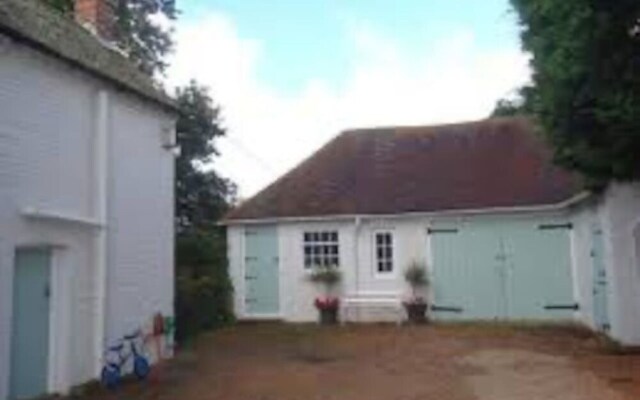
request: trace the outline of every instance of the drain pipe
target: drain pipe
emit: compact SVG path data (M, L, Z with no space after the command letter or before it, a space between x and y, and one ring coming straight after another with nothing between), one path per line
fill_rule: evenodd
M360 274L359 249L359 236L361 224L361 216L355 216L354 221L354 259L355 269L354 295L357 295L359 292L359 278ZM356 307L356 316L359 321L360 315L359 307Z
M108 131L109 125L108 112L109 104L108 93L104 90L100 90L97 95L94 131L94 162L93 166L94 176L94 207L95 219L99 222L100 226L95 235L93 244L95 272L95 303L96 309L94 325L95 345L94 352L94 376L99 377L102 366L105 337L106 313L107 265L107 207L108 185L108 161L109 151Z

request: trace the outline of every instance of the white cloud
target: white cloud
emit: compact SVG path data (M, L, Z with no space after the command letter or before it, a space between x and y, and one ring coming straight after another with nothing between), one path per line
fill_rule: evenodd
M301 91L294 95L285 95L258 78L261 57L267 57L260 40L241 38L232 20L223 14L213 13L196 21L178 26L176 31L177 47L169 74L169 84L182 84L193 78L210 87L217 102L222 105L229 137L220 142L221 158L216 161L218 169L240 185L241 196L251 195L291 168L344 128L365 126L439 123L483 118L489 114L496 100L528 80L529 74L526 56L518 50L483 50L475 43L473 33L462 30L440 40L437 45L408 55L392 39L381 35L367 23L351 24L345 33L353 48L352 68L341 87L335 89L332 83L311 77Z

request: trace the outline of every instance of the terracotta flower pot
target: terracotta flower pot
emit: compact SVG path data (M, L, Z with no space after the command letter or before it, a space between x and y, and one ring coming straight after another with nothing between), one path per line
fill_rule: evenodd
M424 323L428 320L426 319L427 303L413 303L404 303L404 306L407 313L408 320L410 323L419 324Z
M319 308L320 325L335 325L338 321L338 307L331 307L329 308Z

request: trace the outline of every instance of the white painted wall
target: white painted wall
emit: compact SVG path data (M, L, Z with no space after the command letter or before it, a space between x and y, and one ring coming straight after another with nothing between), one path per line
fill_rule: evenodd
M603 230L604 248L604 260L608 278L608 298L609 316L611 327L610 336L624 344L633 345L640 345L640 259L637 254L633 231L640 222L640 184L613 184L597 200L584 204L574 212L574 230L573 234L574 252L574 267L577 272L576 286L579 292L579 301L581 305L580 319L588 325L594 328L593 313L593 267L590 254L592 246L591 231L594 224L599 224Z
M340 265L343 275L341 294L346 295L362 292L378 292L393 293L403 298L410 294L410 289L404 280L403 273L412 261L417 261L427 266L427 272L431 272L431 258L429 252L429 237L426 229L432 224L461 224L467 221L475 221L488 218L496 222L496 214L476 215L443 215L380 217L376 218L352 217L322 221L279 222L278 226L281 279L280 285L281 315L283 320L297 322L308 322L317 320L317 313L313 305L314 298L317 294L317 289L306 280L306 272L303 266L303 232L334 230L339 232ZM240 319L253 317L244 313L244 225L230 225L228 231L228 254L232 279L234 285L236 313ZM392 232L394 244L394 275L380 277L375 271L374 233L380 231ZM508 221L532 219L540 223L549 223L568 220L567 210L543 212L526 212L502 214L498 217ZM388 313L371 313L364 310L354 317L360 320L394 320L398 317Z
M602 205L604 218L603 225L605 236L605 247L606 257L611 279L610 313L612 328L611 335L622 343L631 344L640 344L640 262L635 253L635 246L633 234L634 229L640 221L640 184L626 185L614 184L607 191Z
M106 91L110 108L109 131L111 150L108 233L109 237L108 267L109 271L107 333L111 339L137 324L142 324L156 311L173 314L173 158L161 145L161 126L172 123L172 118L140 100L116 91L110 86L47 56L27 48L0 35L0 198L0 399L6 398L8 392L12 301L13 259L16 246L31 245L54 246L50 356L50 390L62 392L95 376L96 333L93 329L96 318L94 238L101 227L94 224L30 217L20 214L25 207L64 214L89 221L95 219L93 181L96 98L99 91Z

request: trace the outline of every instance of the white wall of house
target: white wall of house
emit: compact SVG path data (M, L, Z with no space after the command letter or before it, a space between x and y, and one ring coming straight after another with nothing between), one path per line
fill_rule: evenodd
M351 217L303 221L281 221L277 223L280 261L280 309L282 320L298 322L308 322L317 320L317 314L312 301L319 291L307 279L307 272L304 268L303 243L303 232L326 231L337 231L339 235L340 267L344 275L340 291L343 296L364 292L373 292L395 294L403 299L410 294L410 287L404 282L403 272L414 260L427 266L427 271L431 273L431 257L427 229L431 224L458 225L473 221L516 221L529 220L539 224L569 220L566 210L552 211L521 212L501 214L476 214L406 215L378 217ZM239 319L255 317L245 313L244 306L245 286L244 273L244 224L233 224L228 227L228 253L231 275L235 290L234 303ZM392 232L394 252L394 272L385 276L376 272L374 237L376 232ZM397 317L388 313L369 313L365 310L356 317L361 320L392 320Z
M640 240L637 233L640 225L640 184L629 185L615 184L610 187L605 196L602 211L604 218L603 228L605 233L605 248L607 259L607 266L610 266L611 286L610 310L612 325L612 336L622 342L632 344L640 344L640 254L638 254L638 244Z
M50 319L49 390L61 392L95 377L100 361L96 359L100 336L95 329L98 318L105 318L105 340L111 340L149 321L153 313L173 314L173 155L162 147L163 131L174 124L171 116L136 97L117 91L113 87L61 62L0 35L0 204L0 398L6 398L8 392L11 345L12 289L15 249L20 246L45 246L53 248L51 313ZM107 101L107 128L109 163L107 170L107 221L100 221L96 208L96 121L100 92ZM97 294L95 239L105 229L107 233L107 275L105 315L101 316Z
M609 335L624 344L633 345L640 344L640 253L638 249L640 245L640 184L634 184L613 184L599 197L583 204L574 211L573 216L574 229L573 234L574 251L573 258L579 302L581 306L580 319L590 327L595 328L593 291L592 232L594 226L600 226L604 243L604 263L607 275L608 311L610 326Z

